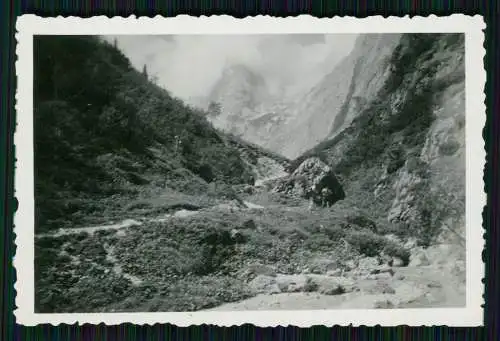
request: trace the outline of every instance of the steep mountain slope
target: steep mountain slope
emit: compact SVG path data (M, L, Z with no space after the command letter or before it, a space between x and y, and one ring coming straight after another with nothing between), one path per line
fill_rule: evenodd
M333 132L339 130L351 121L358 107L363 105L363 101L369 101L375 96L377 91L383 83L388 74L387 60L399 39L399 34L367 34L359 37L351 53L345 58L340 63L306 94L297 101L295 106L290 107L295 113L292 121L277 134L269 144L268 147L290 157L297 157L303 152L320 142Z
M386 64L384 59L370 65L373 69L383 68L382 81L375 79L368 83L378 85L371 88L362 82L355 85L368 95L362 105L348 96L342 112L347 114L336 122L337 133L300 157L294 163L296 168L304 159L313 155L318 156L335 167L335 172L341 177L347 198L358 207L366 209L375 217L396 224L395 232L415 236L424 244L428 244L444 231L462 241L465 195L465 103L464 36L459 34L403 34L397 43Z
M220 181L229 184L250 183L255 181L256 165L241 155L246 146L242 141L236 149L232 138L216 131L206 119L206 113L187 107L184 103L150 82L145 75L134 70L127 59L115 47L94 37L40 37L35 38L35 162L36 170L37 226L43 228L60 225L62 220L75 222L82 213L96 214L114 205L117 199L96 203L97 198L106 199L113 195L133 195L148 188L152 189L165 188L191 194L205 193L209 182ZM249 146L255 158L261 154L273 160L271 154Z

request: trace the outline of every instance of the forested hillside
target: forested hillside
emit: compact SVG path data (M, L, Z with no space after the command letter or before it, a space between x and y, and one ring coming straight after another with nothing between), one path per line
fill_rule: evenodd
M82 212L90 213L104 209L106 205L90 204L86 198L106 198L118 194L133 194L147 185L167 187L192 194L207 191L207 183L217 180L229 184L247 183L253 181L252 169L241 157L238 149L228 143L230 138L222 135L207 122L205 113L186 106L183 102L148 80L147 71L142 73L134 69L126 57L115 47L96 37L88 36L38 36L35 40L35 156L38 226L48 226L62 223L57 219L70 220Z

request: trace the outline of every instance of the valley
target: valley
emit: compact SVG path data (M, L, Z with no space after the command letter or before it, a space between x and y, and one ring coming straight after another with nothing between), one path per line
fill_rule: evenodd
M38 38L35 101L36 172L35 305L36 312L157 312L161 311L388 308L453 307L465 305L465 130L464 41L461 34L407 34L395 35L359 36L352 53L293 104L275 102L273 111L258 112L266 93L264 81L239 65L213 90L212 99L222 99L222 111L217 115L183 102L136 70L116 47L93 37Z

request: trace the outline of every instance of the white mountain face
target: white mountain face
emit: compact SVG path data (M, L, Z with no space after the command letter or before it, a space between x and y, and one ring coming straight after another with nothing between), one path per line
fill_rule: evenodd
M208 96L209 100L221 104L221 113L212 119L214 125L219 128L240 135L244 133L244 128L245 122L252 119L257 113L255 112L258 106L262 106L262 103L269 100L269 92L264 78L249 68L243 65L232 65L225 68L221 77L216 83Z
M290 120L287 102L283 100L284 90L273 88L266 79L255 70L245 65L237 64L227 66L219 79L215 84L207 97L203 99L192 99L191 103L196 106L201 106L207 110L211 102L220 103L220 113L209 115L209 119L215 127L243 138L253 143L265 146L276 131Z

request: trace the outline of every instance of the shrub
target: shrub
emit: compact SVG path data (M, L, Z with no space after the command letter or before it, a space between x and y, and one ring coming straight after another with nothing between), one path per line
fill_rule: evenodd
M336 245L336 243L332 240L330 238L327 234L320 233L316 233L310 236L305 240L304 247L312 251L330 251L334 249Z
M363 231L350 231L346 236L347 242L357 249L359 253L363 254L369 257L373 257L379 255L382 251L385 245L385 238L377 235L370 231L365 230Z
M400 258L405 266L409 263L410 255L410 251L402 246L396 243L391 241L387 241L383 249L383 252L388 255L394 257Z
M348 216L346 220L347 220L348 223L356 225L362 228L367 228L372 231L375 232L377 231L377 226L375 222L369 218L363 215L355 215L353 216Z
M302 289L306 292L315 292L319 289L319 285L310 277L308 277L304 286L304 289Z

